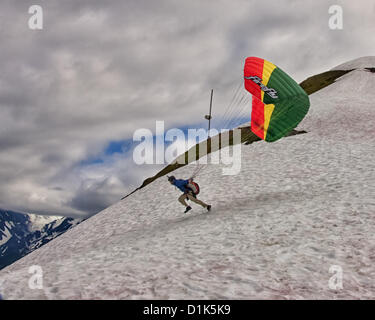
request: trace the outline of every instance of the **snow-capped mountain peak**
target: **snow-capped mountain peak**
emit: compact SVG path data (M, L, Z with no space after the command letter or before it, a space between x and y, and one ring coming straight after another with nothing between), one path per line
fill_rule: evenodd
M51 216L43 215L31 214L27 214L27 215L29 218L30 223L29 227L31 232L33 232L39 230L39 231L43 229L44 226L54 221L64 219L64 217L60 216Z

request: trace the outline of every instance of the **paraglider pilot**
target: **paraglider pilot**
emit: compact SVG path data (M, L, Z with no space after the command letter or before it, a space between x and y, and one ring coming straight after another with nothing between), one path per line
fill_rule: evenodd
M209 211L211 210L211 205L209 205L200 200L196 197L199 191L195 190L194 186L195 184L195 186L199 188L194 182L194 185L192 179L185 180L181 179L177 179L173 176L169 176L171 177L168 177L168 181L173 185L182 191L183 193L178 199L179 202L186 207L186 209L184 213L186 213L192 209L191 206L188 205L185 200L190 200L200 205L205 208Z

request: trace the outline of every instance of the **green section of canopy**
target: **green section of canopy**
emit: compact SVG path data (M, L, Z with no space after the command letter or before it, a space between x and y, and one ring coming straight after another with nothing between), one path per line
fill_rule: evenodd
M264 104L274 104L275 107L270 120L265 141L272 142L277 140L283 137L297 126L307 113L309 109L310 104L308 96L304 90L289 76L277 66L272 73L269 81L266 87L276 89L278 96L276 100L266 94L264 96Z

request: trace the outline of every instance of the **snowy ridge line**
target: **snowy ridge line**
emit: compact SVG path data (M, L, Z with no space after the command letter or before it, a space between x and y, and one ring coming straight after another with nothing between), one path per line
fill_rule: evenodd
M364 56L366 57L361 57L339 65L331 69L330 71L343 70L359 70L367 68L374 68L375 66L375 56Z

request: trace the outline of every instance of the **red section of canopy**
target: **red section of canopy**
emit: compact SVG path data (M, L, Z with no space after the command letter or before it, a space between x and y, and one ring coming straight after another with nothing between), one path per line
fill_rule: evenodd
M254 57L248 57L250 58L246 58L244 68L244 77L256 76L262 79L263 73L264 61L265 60L260 58ZM256 97L261 100L261 90L260 86L253 81L248 79L244 79L245 89L247 90Z
M260 138L264 140L264 103L260 100L254 96L252 98L252 103L251 124L251 128L252 132L258 136Z

